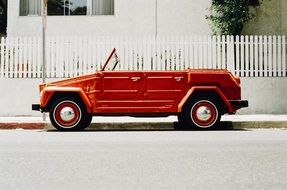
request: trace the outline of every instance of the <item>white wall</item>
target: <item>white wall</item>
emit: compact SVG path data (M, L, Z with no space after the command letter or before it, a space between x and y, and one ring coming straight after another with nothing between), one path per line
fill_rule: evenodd
M247 99L249 102L249 107L245 109L240 110L239 113L246 114L287 114L287 100L286 96L287 88L287 78L282 77L274 78L263 78L259 77L257 78L241 78L242 88L242 99Z
M242 98L249 100L249 107L238 112L241 114L287 114L287 100L286 96L287 88L287 78L242 78ZM39 97L38 86L41 82L41 79L0 79L0 87L1 91L0 100L0 116L40 116L40 113L31 110L31 103L39 103Z
M158 33L165 35L177 34L186 35L206 35L211 34L211 30L209 28L207 20L206 21L205 16L209 13L208 9L211 4L211 0L196 0L158 0Z
M197 0L182 0L178 1L170 0L115 0L115 15L111 16L48 16L47 35L154 35L156 31L160 34L202 34L210 34L210 30L206 21L205 16L211 3L211 0L201 0L199 4ZM41 23L42 21L41 17L37 16L19 16L19 0L8 0L8 36L30 36L41 35L42 27ZM156 12L156 7L158 8Z
M0 116L20 116L35 115L40 114L36 112L33 113L31 110L31 104L34 103L38 103L39 101L39 95L38 86L41 82L41 79L24 79L26 80L20 79L0 79L0 87L1 91L0 100Z
M209 8L212 0L115 0L115 16L48 16L48 35L138 35L154 35L157 31L159 35L171 35L180 34L197 35L212 34L205 16L209 14ZM249 8L255 16L244 28L242 34L253 35L286 35L287 29L287 21L286 17L287 13L287 0L278 0L266 1L262 1L262 5L254 8ZM19 0L8 0L8 36L28 36L41 35L41 17L37 16L19 17ZM157 6L157 15L156 13Z

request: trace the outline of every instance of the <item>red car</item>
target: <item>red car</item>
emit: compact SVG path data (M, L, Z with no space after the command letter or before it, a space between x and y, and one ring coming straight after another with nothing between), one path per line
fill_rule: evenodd
M55 82L40 85L40 104L33 104L31 109L43 112L49 112L51 122L56 129L66 131L77 130L81 130L89 126L91 122L92 116L120 116L151 117L177 115L182 127L188 128L211 129L219 126L221 115L226 113L233 114L240 108L248 106L248 101L241 99L241 90L239 77L234 76L226 70L197 70L189 69L182 71L113 71L116 67L118 62L114 48L102 69L96 73ZM110 63L115 55L116 60L114 65ZM110 65L111 70L107 70Z

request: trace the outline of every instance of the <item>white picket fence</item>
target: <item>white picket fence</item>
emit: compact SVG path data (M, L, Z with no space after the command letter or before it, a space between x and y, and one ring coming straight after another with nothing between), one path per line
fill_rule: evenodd
M286 41L285 36L158 36L156 39L152 36L139 37L131 36L93 36L59 37L48 37L46 43L46 53L47 57L46 70L46 78L59 78L72 77L94 72L100 68L108 56L111 50L116 47L120 63L117 70L183 70L189 68L227 69L236 75L243 77L286 77L287 72L286 67ZM0 78L42 78L42 39L39 37L10 37L8 38L2 38L0 44Z

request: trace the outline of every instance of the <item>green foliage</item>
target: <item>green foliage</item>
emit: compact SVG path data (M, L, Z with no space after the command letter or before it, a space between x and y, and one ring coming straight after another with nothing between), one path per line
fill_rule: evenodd
M213 32L214 35L239 35L241 32L245 23L247 23L253 16L249 11L249 9L248 0L212 0L212 5L210 8L210 12L211 14L205 17L210 21L211 28Z

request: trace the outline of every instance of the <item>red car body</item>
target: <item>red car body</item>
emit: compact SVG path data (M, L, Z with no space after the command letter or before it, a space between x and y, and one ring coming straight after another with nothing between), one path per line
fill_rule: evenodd
M41 94L40 104L33 105L33 110L40 110L43 112L50 112L51 120L61 119L61 115L70 114L63 109L58 111L50 111L57 108L53 104L59 99L64 99L71 96L79 102L83 108L81 115L85 114L90 116L85 120L90 120L91 116L156 116L161 116L178 115L183 121L187 120L184 115L190 115L191 118L198 115L205 120L213 113L209 113L204 116L204 112L218 112L219 117L223 114L228 113L232 114L242 107L247 107L249 102L241 100L241 94L240 79L234 76L226 70L209 70L201 69L197 70L189 69L182 71L106 71L102 70L92 74L51 83L39 85ZM184 110L195 99L199 99L200 103L197 111L193 114L191 110L184 114ZM66 120L69 120L72 116L64 118L62 122L63 126L57 126L52 122L56 128L66 130L74 130L74 127L64 126ZM73 115L77 114L77 108L66 104L62 108L70 107L70 111ZM214 127L216 122L210 125L213 121L207 125L200 126L200 120L195 126L202 128L207 128ZM190 125L193 125L196 120L191 119ZM88 126L78 127L75 129L81 129ZM114 51L113 51L107 62L109 62ZM86 121L87 125L91 121ZM188 126L188 121L184 124ZM215 110L212 108L215 104ZM57 121L53 121L58 125ZM207 99L207 102L202 101ZM54 115L52 119L51 115Z

